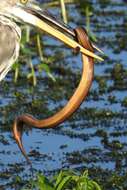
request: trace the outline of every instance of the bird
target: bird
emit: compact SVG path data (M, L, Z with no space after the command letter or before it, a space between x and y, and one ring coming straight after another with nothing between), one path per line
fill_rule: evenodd
M55 127L63 122L75 112L86 97L88 93L92 83L94 70L94 58L103 61L103 59L99 56L94 53L94 49L100 50L94 45L90 42L88 35L86 31L83 27L77 27L74 29L72 29L63 23L57 20L51 14L46 11L42 10L37 4L35 4L33 0L1 0L0 7L0 81L4 79L6 75L10 70L12 66L17 59L19 55L21 35L21 29L17 23L24 23L30 25L39 29L58 39L78 53L80 52L82 55L82 60L83 64L82 75L80 82L77 88L72 96L68 102L62 109L52 116L48 118L41 120L36 119L32 115L28 114L24 114L17 117L14 122L13 127L13 135L15 140L26 160L30 163L30 161L24 149L22 141L22 135L23 125L26 124L32 127L43 129Z

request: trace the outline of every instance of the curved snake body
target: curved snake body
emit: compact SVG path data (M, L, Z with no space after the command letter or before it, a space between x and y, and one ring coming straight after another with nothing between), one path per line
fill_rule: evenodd
M23 124L26 124L33 127L42 129L45 128L52 128L58 125L63 122L70 116L78 109L80 105L86 97L88 93L92 83L93 77L94 67L93 58L87 56L83 54L82 55L82 63L83 61L82 76L80 82L77 88L72 96L66 105L59 111L54 115L46 119L40 120L39 120L35 118L31 115L27 114L22 115L16 118L13 127L13 131L14 137L23 155L24 155L28 162L30 162L28 157L23 147L22 140L22 136ZM84 29L80 27L79 27L74 30L76 38L77 41L85 48L93 52L93 48Z

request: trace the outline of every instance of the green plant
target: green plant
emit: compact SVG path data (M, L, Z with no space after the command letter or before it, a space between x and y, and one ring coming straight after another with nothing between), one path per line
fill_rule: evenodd
M59 174L55 176L50 180L45 176L41 174L37 174L37 179L35 181L31 181L30 183L32 188L31 189L31 190L35 189L42 190L101 190L101 187L93 180L88 177L88 171L86 170L83 174L79 175L76 172L72 171L60 171L60 173ZM29 188L25 188L21 190L26 190ZM30 190L30 188L28 189Z

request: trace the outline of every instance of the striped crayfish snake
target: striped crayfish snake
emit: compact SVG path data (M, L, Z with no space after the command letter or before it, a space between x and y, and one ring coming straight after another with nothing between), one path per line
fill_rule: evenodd
M94 62L93 58L89 57L84 54L82 54L82 63L83 61L82 76L80 82L77 88L72 96L68 102L62 109L52 116L46 119L40 120L39 120L35 118L31 115L27 114L22 115L16 118L14 122L13 129L14 138L16 141L22 153L28 162L30 163L30 161L26 153L22 143L22 137L23 125L25 124L33 127L36 128L42 129L47 128L53 128L63 122L70 116L78 109L80 105L86 97L88 93L92 83L94 71ZM93 48L90 42L86 32L85 29L84 29L80 27L76 27L78 28L74 29L76 41L85 48L93 52Z

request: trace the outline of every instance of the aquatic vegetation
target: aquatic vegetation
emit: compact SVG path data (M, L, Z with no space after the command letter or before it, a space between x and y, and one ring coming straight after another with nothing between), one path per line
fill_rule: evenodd
M24 190L33 190L34 188L40 190L101 190L101 187L93 180L88 177L88 171L82 172L84 173L80 175L73 171L69 171L69 170L67 171L62 171L50 179L50 180L45 176L41 174L39 174L38 173L37 178L34 182L34 180L31 180L29 185L21 189ZM32 185L32 189L31 187Z
M122 104L121 102L122 106L127 107L127 97L125 97L122 102Z

